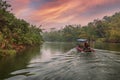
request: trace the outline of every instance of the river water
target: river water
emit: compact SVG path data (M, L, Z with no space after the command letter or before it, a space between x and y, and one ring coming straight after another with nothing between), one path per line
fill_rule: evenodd
M120 80L120 44L110 44L98 43L92 46L95 48L95 52L91 53L81 53L77 52L75 48L76 44L74 43L49 43L47 42L40 46L41 47L37 46L33 48L29 48L22 53L21 52L18 56L12 57L8 57L0 59L0 80Z

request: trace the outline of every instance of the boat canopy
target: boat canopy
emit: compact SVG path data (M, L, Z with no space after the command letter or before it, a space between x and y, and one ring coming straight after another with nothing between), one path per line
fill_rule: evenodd
M78 42L86 42L88 40L86 39L77 39Z

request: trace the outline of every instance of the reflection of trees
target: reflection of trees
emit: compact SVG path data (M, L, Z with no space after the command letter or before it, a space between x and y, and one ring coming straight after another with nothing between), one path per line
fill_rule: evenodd
M40 53L40 47L38 46L34 48L29 48L27 49L23 52L18 55L20 56L12 57L8 57L0 59L0 79L6 78L11 76L9 74L14 71L25 68L29 62L32 58Z
M101 43L95 43L94 46L95 48L100 49L108 50L115 51L120 51L119 47L120 49L120 44L112 43L103 43L99 42Z
M59 52L63 51L61 52L66 52L75 47L76 46L75 43L70 43L58 42L60 43L55 42L53 43L45 43L44 46L45 49L49 49L48 48L52 50L53 51L61 51Z

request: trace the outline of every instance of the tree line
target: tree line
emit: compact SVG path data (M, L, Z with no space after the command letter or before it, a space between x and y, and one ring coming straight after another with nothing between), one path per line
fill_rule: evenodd
M107 42L111 42L116 43L120 42L120 12L115 13L114 15L110 16L104 16L103 19L99 20L101 19L96 19L93 21L89 23L85 26L77 25L66 25L63 29L59 30L52 29L48 32L44 32L43 37L45 41L58 41L65 42L76 41L76 39L81 38L85 38L93 40L97 40Z
M0 56L2 52L3 53L6 54L10 52L11 53L16 53L16 52L21 50L22 49L26 47L24 46L39 44L41 44L43 40L42 39L41 32L43 31L39 28L38 28L34 25L32 25L25 21L26 20L16 18L13 13L10 12L11 6L8 2L4 0L0 0Z

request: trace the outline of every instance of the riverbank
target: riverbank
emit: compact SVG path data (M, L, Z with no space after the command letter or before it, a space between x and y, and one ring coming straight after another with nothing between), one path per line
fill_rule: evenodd
M11 46L14 48L10 49L0 49L0 57L14 56L15 55L19 54L19 53L24 51L25 50L29 47L34 47L42 44L44 42L42 42L38 44L26 45L15 45L15 44Z
M99 42L112 43L120 43L120 42L119 38L118 40L110 39L103 38L99 38L94 41Z
M17 45L19 44L14 44L10 45L12 44L6 44L10 46L11 47L6 46L8 47L4 46L4 48L2 45L2 48L0 44L0 57L3 57L14 56L25 50L26 48L30 47L34 47L42 44L43 42L42 40L41 42L34 44L29 44L25 45L27 44L23 44Z
M1 49L0 52L0 56L4 57L7 56L12 56L19 52L23 51L26 47L27 46L21 45L14 45L16 44L12 45L12 48L10 49Z

